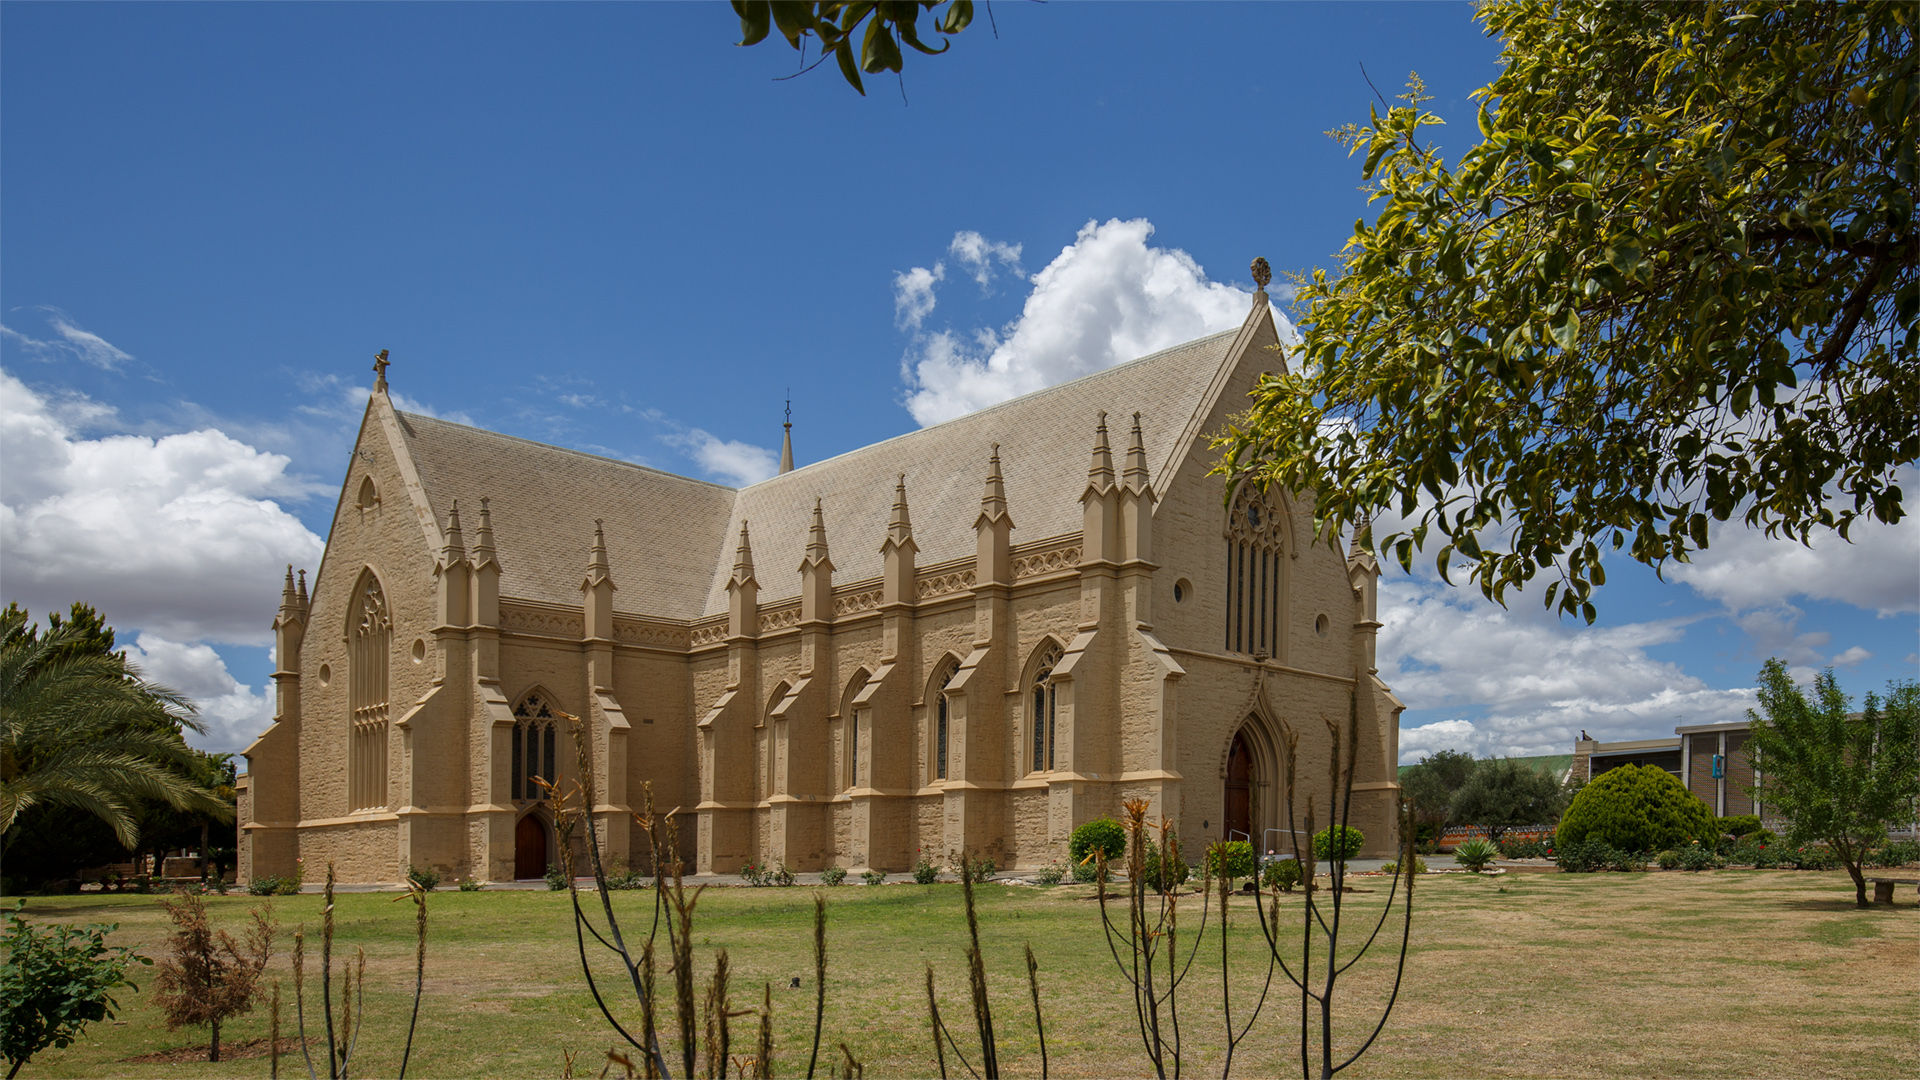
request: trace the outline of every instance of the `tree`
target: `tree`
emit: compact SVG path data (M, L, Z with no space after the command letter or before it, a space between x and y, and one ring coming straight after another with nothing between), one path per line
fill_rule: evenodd
M276 924L258 908L250 909L251 924L243 947L227 930L213 930L203 901L197 896L185 893L161 902L175 926L168 939L168 952L157 969L154 1001L163 1011L169 1031L184 1026L210 1026L209 1062L220 1061L220 1026L226 1019L249 1012L260 995L259 979L270 957Z
M1424 757L1400 779L1403 795L1411 802L1413 815L1418 824L1431 827L1435 832L1435 839L1457 815L1453 813L1454 798L1474 773L1477 763L1470 754L1448 749Z
M122 985L138 990L125 976L132 963L152 964L129 947L106 945L105 938L118 926L54 924L38 926L25 919L25 900L6 913L5 964L0 969L0 1051L10 1063L7 1080L11 1080L25 1063L47 1047L63 1048L74 1042L88 1023L113 1017L117 1005L110 993Z
M1489 838L1496 843L1511 828L1551 823L1559 817L1561 785L1551 776L1515 759L1505 758L1480 763L1453 799L1452 812L1455 819L1485 828Z
M902 43L924 54L937 55L951 47L950 40L933 49L921 40L917 20L923 9L931 14L942 0L866 0L862 2L837 2L824 0L733 0L732 6L741 21L742 46L756 45L776 27L791 47L805 55L805 38L816 38L820 55L807 71L832 55L845 79L860 95L865 93L860 73L901 72L904 60ZM970 25L974 13L972 0L948 0L945 12L933 21L933 29L942 35L956 35Z
M1702 800L1692 794L1675 776L1656 766L1623 765L1603 772L1582 788L1560 819L1556 832L1556 846L1563 851L1583 842L1595 841L1628 853L1651 852L1703 840L1717 840L1713 813Z
M0 836L13 827L18 815L36 805L55 805L97 816L112 827L121 843L130 849L138 842L137 800L144 798L230 820L231 811L216 794L189 778L195 755L183 742L182 729L202 731L190 702L177 692L144 679L124 657L84 646L99 639L95 629L77 620L51 624L44 634L27 626L25 613L12 605L0 615Z
M1890 683L1885 703L1869 692L1861 713L1852 713L1831 668L1814 678L1812 700L1795 685L1782 662L1770 658L1760 671L1759 712L1749 710L1751 755L1762 781L1749 792L1788 824L1789 842L1824 841L1845 866L1854 883L1858 907L1869 906L1861 863L1867 849L1884 835L1888 822L1914 822L1920 791L1920 685L1911 681Z
M1452 168L1421 136L1435 124L1415 77L1405 101L1340 134L1363 159L1378 217L1356 225L1337 274L1302 279L1295 305L1303 337L1293 370L1261 380L1250 411L1221 437L1231 478L1316 493L1315 524L1322 539L1352 528L1366 548L1391 552L1404 567L1433 540L1442 575L1460 563L1491 599L1546 574L1545 604L1594 620L1592 588L1605 582L1600 550L1608 546L1656 569L1708 546L1710 522L1733 519L1806 542L1815 532L1905 516L1896 470L1920 458L1920 242L1914 218L1920 91L1911 4L1561 4L1491 0L1477 16L1504 41L1502 73L1478 93L1480 139ZM1402 520L1376 538L1371 519L1391 512Z

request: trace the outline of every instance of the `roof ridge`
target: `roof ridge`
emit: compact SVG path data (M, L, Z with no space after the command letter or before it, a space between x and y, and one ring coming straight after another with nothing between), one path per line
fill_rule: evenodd
M1064 390L1086 381L1103 377L1219 338L1237 336L1243 328L1236 327L1179 343L1146 355L974 410L953 418L844 451L839 454L797 467L790 473L784 473L736 490L743 491L818 467L855 454L860 454L902 439L910 438L973 419L1049 394Z
M409 422L417 420L478 433L495 438L507 440L539 448L587 458L594 461L607 463L731 492L740 490L729 486L609 456L596 454L513 435L474 425L463 424L423 414L411 413L396 409L396 414Z

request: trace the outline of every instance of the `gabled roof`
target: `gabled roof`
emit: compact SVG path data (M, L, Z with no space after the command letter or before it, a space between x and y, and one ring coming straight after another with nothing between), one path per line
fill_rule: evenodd
M596 519L603 519L618 608L682 620L700 616L736 493L734 489L627 463L413 414L400 413L400 429L434 514L443 527L452 501L459 499L467 542L471 545L483 495L490 498L503 596L578 606Z
M898 474L904 473L919 566L971 555L991 446L998 442L1015 544L1078 531L1098 411L1107 411L1116 471L1123 467L1133 412L1139 410L1153 484L1164 491L1167 470L1241 332L1237 327L798 469L740 490L725 535L736 537L742 520L749 522L762 604L798 596L800 567L815 498L822 503L837 582L875 578L883 571L880 551ZM705 606L709 613L726 610L732 539L715 567Z

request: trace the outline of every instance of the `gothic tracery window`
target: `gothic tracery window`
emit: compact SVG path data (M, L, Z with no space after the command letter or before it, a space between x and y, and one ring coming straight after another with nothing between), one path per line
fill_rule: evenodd
M942 676L938 679L935 697L936 726L935 737L935 779L946 779L948 775L949 743L949 701L944 691L958 672L958 664L950 662Z
M1259 492L1250 482L1241 483L1227 520L1226 537L1227 562L1224 649L1231 652L1251 653L1271 657L1277 655L1283 631L1285 610L1283 553L1285 549L1282 512L1268 493Z
M389 706L389 662L392 630L391 615L377 577L370 571L364 573L354 598L353 616L349 631L349 704L350 708L348 810L353 811L384 809L387 805L387 754Z
M533 691L524 696L514 710L516 720L511 737L511 798L518 800L546 800L550 793L536 781L557 782L557 718L547 695L542 691Z
M1057 688L1052 679L1053 670L1063 657L1063 651L1058 643L1049 641L1035 666L1035 672L1030 684L1031 772L1049 771L1055 769L1055 737L1057 706Z

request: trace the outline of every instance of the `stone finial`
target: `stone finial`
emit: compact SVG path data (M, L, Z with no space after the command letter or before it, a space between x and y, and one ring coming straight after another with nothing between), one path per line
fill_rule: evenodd
M813 509L806 554L810 560L828 555L828 547L821 500L817 498Z
M282 613L287 613L297 610L299 603L295 588L295 579L292 565L288 563L285 577L281 607Z
M733 576L736 581L745 580L752 577L754 572L750 541L749 522L743 518L736 550L736 560L733 567Z
M888 533L890 541L901 542L911 540L912 532L907 497L904 486L904 473L900 473L897 480L895 500L890 515Z
M1150 483L1141 424L1141 412L1134 412L1130 436L1130 444L1126 457L1126 465L1123 475L1127 487L1137 490Z
M390 364L388 350L383 349L377 354L373 369L377 375L375 387L376 392L386 392L388 388L388 382L386 372Z
M982 514L993 517L1005 514L1007 507L1000 458L998 453L999 443L994 443L990 452L989 469L982 500Z
M594 532L586 581L587 585L592 586L610 580L610 564L604 537L603 519L595 519Z
M1264 257L1256 257L1251 263L1251 272L1254 280L1260 291L1264 292L1272 277L1270 265Z
M1090 485L1103 490L1112 485L1114 478L1114 471L1106 421L1107 414L1104 410L1099 412L1096 433L1096 439L1088 475Z
M457 498L451 503L449 516L441 555L443 564L449 564L463 560L465 556L464 540L458 510Z
M789 397L786 404L783 440L783 446L779 470L779 474L783 475L794 470L794 464L791 437L791 401Z
M490 515L489 498L483 496L480 501L481 505L476 537L472 551L476 566L495 562L496 553Z
M298 571L297 591L298 599L303 611L309 607L310 603L304 568Z

